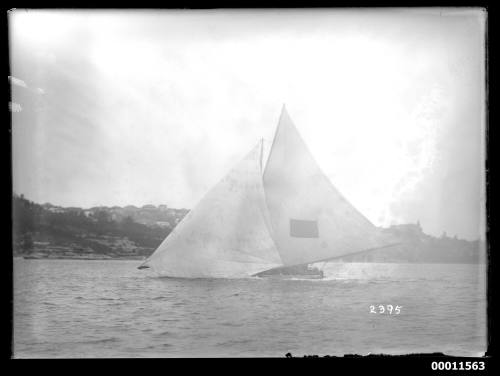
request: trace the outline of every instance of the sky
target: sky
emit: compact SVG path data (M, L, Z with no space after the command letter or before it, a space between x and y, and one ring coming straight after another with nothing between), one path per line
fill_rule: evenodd
M484 238L485 222L484 164L485 160L485 11L472 8L434 8L430 9L229 10L108 11L76 10L16 10L9 12L10 78L11 85L13 190L36 202L79 207L163 204L177 208L191 208L263 137L268 152L283 104L322 170L341 193L376 226L419 222L426 233L439 236L445 231L448 235L468 239Z

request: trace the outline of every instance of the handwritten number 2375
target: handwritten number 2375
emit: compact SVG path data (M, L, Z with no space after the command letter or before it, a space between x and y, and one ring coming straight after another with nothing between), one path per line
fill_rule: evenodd
M396 305L394 308L394 306L390 304L388 305L380 305L376 306L372 305L370 307L370 313L381 314L387 313L390 314L400 314L402 306Z

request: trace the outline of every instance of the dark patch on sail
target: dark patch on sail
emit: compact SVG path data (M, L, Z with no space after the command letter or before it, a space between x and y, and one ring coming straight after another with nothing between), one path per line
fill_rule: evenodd
M318 238L319 236L317 221L306 220L302 220L290 219L290 237L309 238Z

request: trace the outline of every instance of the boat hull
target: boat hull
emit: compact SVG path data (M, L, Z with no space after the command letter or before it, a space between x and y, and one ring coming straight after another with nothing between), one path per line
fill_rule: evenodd
M298 275L271 275L259 276L257 277L269 279L288 280L305 280L303 279L312 280L319 280L324 278L323 274L319 275L300 275L296 274Z
M307 264L303 264L305 265L301 265L286 267L280 267L268 270L254 275L254 276L258 277L278 279L321 279L325 277L323 271L315 267L312 267Z

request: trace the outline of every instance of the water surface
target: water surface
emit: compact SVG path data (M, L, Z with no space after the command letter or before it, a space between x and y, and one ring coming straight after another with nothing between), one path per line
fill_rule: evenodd
M300 357L305 354L332 355L380 353L402 354L416 352L442 352L452 355L480 356L486 351L486 302L484 265L443 264L377 264L373 263L329 264L326 268L327 279L318 281L304 280L243 279L239 280L207 279L191 280L153 277L152 272L136 270L139 261L111 260L25 260L16 258L14 262L14 357L34 357L223 357L283 356L288 352ZM400 314L370 313L370 306L389 305L400 306Z

